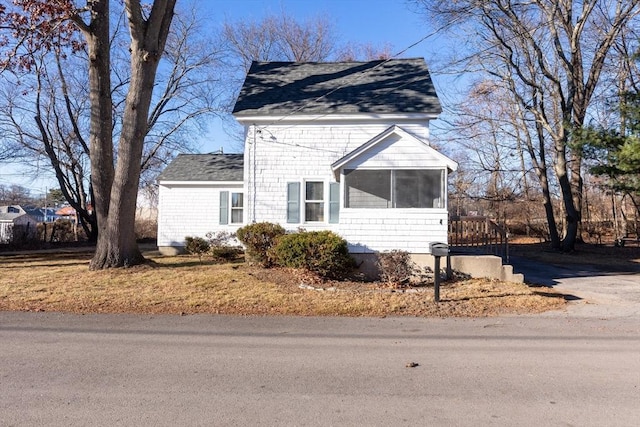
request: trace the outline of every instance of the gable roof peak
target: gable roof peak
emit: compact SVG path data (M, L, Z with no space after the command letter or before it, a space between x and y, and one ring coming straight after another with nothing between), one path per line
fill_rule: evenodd
M370 61L322 62L253 62L247 75L233 111L237 117L259 115L326 114L396 114L415 113L431 115L438 115L442 110L424 58L409 58Z

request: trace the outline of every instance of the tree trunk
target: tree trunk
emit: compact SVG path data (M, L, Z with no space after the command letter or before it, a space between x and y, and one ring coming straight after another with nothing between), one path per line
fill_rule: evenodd
M91 185L94 191L94 202L93 207L96 218L99 244L101 235L106 235L106 226L109 213L110 192L113 180L114 170L113 166L112 111L110 68L109 0L96 0L92 5L92 17L90 25L85 32L89 54L89 97L91 105L90 137L91 167ZM94 268L95 256L89 267ZM100 252L98 245L96 255Z
M118 147L118 160L109 191L109 202L107 216L103 218L98 214L99 234L95 253L89 268L96 269L133 266L145 261L137 245L135 233L135 217L137 196L144 139L147 132L149 110L158 63L163 52L173 13L175 0L155 0L149 19L144 21L142 10L138 1L126 0L126 6L131 36L131 75ZM94 190L105 190L94 186Z
M567 167L564 149L560 149L560 147L565 147L567 143L558 143L556 150L556 163L555 161L556 174L561 191L566 217L566 228L565 235L562 241L562 250L565 252L570 252L574 250L578 233L579 221L580 223L579 213L574 204L574 196L570 180L567 171Z

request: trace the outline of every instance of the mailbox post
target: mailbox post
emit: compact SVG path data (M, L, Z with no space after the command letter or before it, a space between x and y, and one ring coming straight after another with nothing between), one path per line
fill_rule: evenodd
M449 254L449 248L448 244L439 242L431 242L430 245L430 251L434 259L434 297L436 303L440 301L439 293L440 277L440 258L443 256L447 257Z

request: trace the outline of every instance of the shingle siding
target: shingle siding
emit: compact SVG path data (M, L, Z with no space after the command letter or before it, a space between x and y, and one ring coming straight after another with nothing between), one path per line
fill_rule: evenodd
M227 190L219 181L241 181L245 192L244 222L276 222L292 232L301 227L308 230L332 230L346 239L352 252L362 253L399 249L415 253L427 253L430 241L447 241L447 209L350 209L344 207L344 182L340 183L339 223L329 223L329 185L341 178L340 171L348 168L393 169L455 168L455 163L428 147L430 121L442 111L424 59L396 59L387 61L336 63L253 63L234 107L234 115L246 128L244 157L178 158L176 167L162 172L160 185L159 245L182 245L186 235L201 235L219 229L219 192ZM320 223L304 223L304 180L323 181L324 185L325 222ZM287 189L300 182L300 223L287 223L287 206L296 206L287 197ZM175 187L161 180L181 182ZM233 168L232 176L225 173Z
M208 232L228 231L233 233L241 224L220 225L220 191L239 192L243 191L241 182L236 186L221 186L213 184L193 186L188 184L170 185L165 185L161 183L159 187L158 243L158 247L179 247L184 246L184 239L188 236L205 237Z
M255 193L255 217L253 200L248 201L246 210L253 220L279 223L288 230L295 231L299 226L308 230L332 230L346 239L352 252L359 253L400 249L415 253L427 253L430 241L447 241L447 209L344 209L344 188L341 189L340 220L338 224L322 223L287 224L286 212L287 200L287 184L294 181L303 183L305 179L322 180L328 183L336 180L330 165L388 128L388 122L357 126L350 125L332 126L268 126L269 133L263 131L262 135L268 134L269 138L257 137L255 143L252 137L253 127L249 128L246 150L246 171L247 193ZM389 144L384 140L362 159L366 167L377 168L402 167L422 167L427 166L444 168L443 164L432 157L414 141L399 140L392 134ZM254 177L252 166L254 154L256 168ZM325 193L325 204L329 195Z

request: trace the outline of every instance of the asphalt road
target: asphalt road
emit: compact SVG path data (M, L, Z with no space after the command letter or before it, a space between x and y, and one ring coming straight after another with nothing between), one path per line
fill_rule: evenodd
M637 318L640 323L640 265L623 271L605 271L592 266L584 265L554 265L543 263L520 257L511 257L510 262L516 272L523 273L527 283L547 286L565 295L570 303L565 315L569 317L592 317L604 319L621 318L619 317ZM557 316L556 312L548 315Z
M640 322L634 317L599 318L556 316L516 317L477 319L427 319L405 318L367 319L274 317L70 315L41 313L0 313L0 426L46 425L51 426L87 425L350 426L443 425L640 426Z

